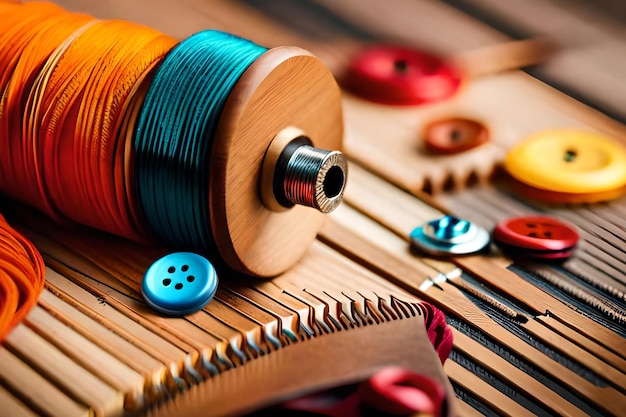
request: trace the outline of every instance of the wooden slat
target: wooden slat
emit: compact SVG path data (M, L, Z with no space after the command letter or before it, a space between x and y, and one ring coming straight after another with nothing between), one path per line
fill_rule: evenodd
M85 417L92 417L94 412L82 403L78 402L60 389L60 385L45 379L42 375L5 348L0 348L0 379L15 392L19 392L22 400L37 412L41 412L52 416Z
M501 415L516 416L532 416L533 414L493 387L456 363L452 361L447 361L444 366L444 370L452 381L471 393Z
M151 401L163 396L165 389L163 384L169 371L167 367L156 359L126 340L91 318L77 310L60 298L53 295L48 289L44 289L39 301L40 306L66 325L83 335L100 347L106 350L128 366L144 376L146 387L146 394Z
M549 327L543 326L545 316L539 316L536 320L532 320L524 324L524 329L539 339L545 342L554 349L582 364L604 379L608 380L615 387L620 387L623 392L626 388L626 373L624 373L624 368L617 368L610 365L602 359L589 352L594 350L595 344L584 341L580 346L574 342L555 332Z
M339 290L363 287L365 291L375 291L400 297L406 297L407 293L383 280L377 275L363 268L342 256L329 247L318 242L313 242L308 252L292 270L276 278L274 282L278 284L289 282L296 286L308 288L314 288L320 290Z
M577 408L557 394L551 391L530 376L471 339L458 331L454 330L454 344L455 348L472 358L482 366L488 369L497 375L509 381L515 387L544 405L557 415L577 415L582 416L586 414Z
M18 399L9 392L4 387L0 386L0 404L2 404L2 410L0 411L0 415L15 417L35 417L38 415L30 409Z
M94 343L82 336L52 317L36 305L29 313L25 321L26 325L53 345L76 363L116 390L124 394L124 400L125 408L132 410L138 410L145 406L143 394L144 390L144 377L128 367L112 355L101 349Z
M579 314L562 303L521 279L514 273L507 269L508 263L502 260L487 261L483 258L473 257L457 258L458 264L465 270L503 292L524 302L535 309L539 314L543 314L547 311L562 322L567 324L597 343L617 354L623 356L626 351L626 340L617 335L608 329Z
M230 286L227 284L222 285L222 290L227 290L236 296L240 297L274 315L280 319L282 333L288 333L279 337L286 337L283 343L288 343L290 339L296 339L301 330L299 323L299 315L283 306L275 300L264 296L257 291L253 287L247 286Z
M609 364L623 372L626 370L626 362L623 358L608 350L602 346L597 344L590 344L587 338L553 317L543 315L545 316L539 316L535 319L544 324L558 334L562 335L569 340L588 351L594 354L596 357L601 358Z
M248 352L248 348L242 333L203 311L200 311L186 316L186 320L192 323L199 328L202 329L220 341L215 346L215 348L218 358L230 367L243 362L247 356L251 356L253 354Z
M249 318L235 310L228 305L217 300L215 300L203 308L206 313L242 334L245 341L249 348L248 350L253 357L269 351L269 347L266 345L262 327L258 325L255 321Z
M264 344L268 351L278 347L283 343L280 339L282 336L282 323L280 319L263 309L243 298L239 297L237 293L228 292L218 288L215 298L256 323L256 325L263 329Z
M63 353L25 326L21 325L12 331L6 339L7 348L22 358L26 362L30 364L39 372L74 398L87 405L94 411L95 415L100 417L109 416L123 416L124 394L113 388L63 354ZM77 385L75 381L82 381Z
M572 391L581 395L598 407L603 408L614 414L624 407L626 403L626 396L618 391L613 387L602 388L595 385L574 372L566 368L528 344L519 339L514 338L512 334L491 320L468 300L463 297L456 289L446 284L441 284L445 291L439 291L435 288L429 290L429 294L437 300L437 304L447 313L461 318L501 343L524 359L531 363ZM603 363L586 363L583 356L575 356L578 349L567 350L574 345L563 340L553 341L553 349L563 348L563 352L574 361L591 368L596 364L600 376L605 377L603 370L609 369L618 376L620 372ZM550 346L550 339L554 339L549 332L543 331L534 334L538 339ZM536 327L531 325L530 331ZM529 389L526 384L523 389ZM506 371L501 373L506 376Z
M306 294L297 296L290 293L289 289L281 287L274 282L270 281L256 284L254 289L264 296L273 299L281 305L299 315L299 319L300 325L304 328L307 335L313 335L318 334L319 330L315 320L316 310L318 315L323 315L323 306L320 302L315 303L312 299L306 297Z
M622 117L626 117L624 110L626 93L618 71L613 70L624 65L623 57L626 50L626 43L624 39L625 30L619 19L606 12L601 4L580 2L572 7L563 7L559 3L548 0L537 0L527 1L522 5L514 5L492 0L465 0L461 2L486 11L501 22L529 34L548 36L561 46L559 53L539 68L539 73L562 84L604 106Z
M105 304L101 304L99 300L91 294L52 270L48 268L46 272L47 288L58 294L65 294L65 300L72 303L76 307L80 306L83 313L88 314L99 322L166 364L173 377L180 377L184 368L186 353L158 335L151 332L118 311Z
M475 409L465 402L463 401L458 400L456 401L457 411L457 417L479 417L484 415L479 412L479 411Z

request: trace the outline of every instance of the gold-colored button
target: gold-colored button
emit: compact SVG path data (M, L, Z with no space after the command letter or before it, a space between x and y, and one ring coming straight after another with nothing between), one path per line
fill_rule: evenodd
M582 200L594 201L598 200L597 195L611 195L626 186L626 148L614 140L598 134L575 130L551 130L540 132L528 138L510 150L505 157L504 166L511 176L522 183L543 192L551 192L563 194L566 201L568 195L581 197L586 196ZM581 198L573 198L581 203Z

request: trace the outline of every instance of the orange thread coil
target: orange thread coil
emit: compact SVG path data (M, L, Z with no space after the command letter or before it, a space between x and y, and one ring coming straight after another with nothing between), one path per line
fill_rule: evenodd
M86 165L99 168L91 171L97 174L93 181L101 186L103 194L112 197L107 199L108 219L124 221L109 225L109 230L130 230L130 225L134 224L129 213L127 194L123 192L125 188L125 179L116 177L117 173L124 172L116 169L112 172L111 167L121 163L123 167L123 159L117 156L125 148L119 143L127 138L120 130L125 114L132 100L131 94L138 80L145 82L147 73L154 66L150 64L158 61L164 52L173 46L171 39L151 30L147 30L137 33L136 26L123 22L117 22L122 24L119 30L109 29L111 33L128 33L128 36L116 37L119 49L112 60L121 63L116 66L105 66L105 70L97 80L104 80L101 84L91 83L94 87L90 98L84 97L82 104L90 103L94 116L90 123L83 123L81 137L90 139L91 161ZM114 25L111 21L106 24ZM101 89L105 94L100 94Z
M0 340L1 342L11 329L18 324L27 313L36 303L39 295L43 289L45 278L45 270L44 261L34 245L9 225L4 218L0 215Z
M152 71L177 41L150 28L118 20L96 21L90 16L67 12L49 3L4 3L0 4L1 28L5 27L0 36L0 66L8 69L0 74L0 137L0 147L3 158L0 174L0 187L12 197L39 208L57 220L68 219L123 236L138 239L145 234L130 185L128 164L132 157L127 143L132 137L136 116L134 109L141 105Z
M27 117L26 103L37 74L56 46L75 30L93 18L83 15L62 13L58 11L55 15L40 15L41 21L31 25L24 37L29 41L22 44L19 53L20 58L13 68L12 73L4 88L2 107L5 111L0 112L0 141L5 140L1 147L3 154L12 156L5 159L2 187L8 193L22 201L37 206L43 206L47 203L42 199L40 191L41 187L38 180L34 146L22 124Z
M117 140L127 138L120 130L124 114L131 99L129 93L134 91L133 87L153 62L158 60L175 44L174 40L150 29L138 30L136 25L120 21L102 21L90 27L73 41L56 64L42 98L41 106L43 118L39 135L47 149L43 148L45 158L44 173L46 187L55 206L66 217L84 224L124 236L133 237L137 235L124 202L118 201L118 196L127 195L116 188L125 182L114 178L117 147ZM72 191L67 190L67 183L76 185Z

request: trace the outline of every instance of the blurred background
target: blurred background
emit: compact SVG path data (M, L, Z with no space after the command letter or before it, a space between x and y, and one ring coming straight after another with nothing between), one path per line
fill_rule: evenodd
M56 0L59 4L72 9L89 12L103 18L121 17L151 26L181 38L206 27L207 22L211 22L212 28L226 30L251 39L266 46L293 44L307 48L322 58L332 68L350 43L377 42L407 43L447 55L466 51L509 40L546 37L558 47L557 52L542 64L525 70L534 76L573 97L619 121L626 123L626 2L619 0L346 0L340 2L329 0L139 0L130 2L123 0Z

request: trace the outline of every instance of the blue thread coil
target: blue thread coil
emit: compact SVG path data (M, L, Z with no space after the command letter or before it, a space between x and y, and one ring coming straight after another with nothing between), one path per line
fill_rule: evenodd
M268 49L236 36L218 31L203 31L184 40L171 50L155 73L139 115L133 139L133 147L135 154L134 175L139 207L145 222L153 237L163 244L196 250L213 250L215 245L210 226L208 194L209 184L209 163L213 138L222 110L230 92L248 67Z

